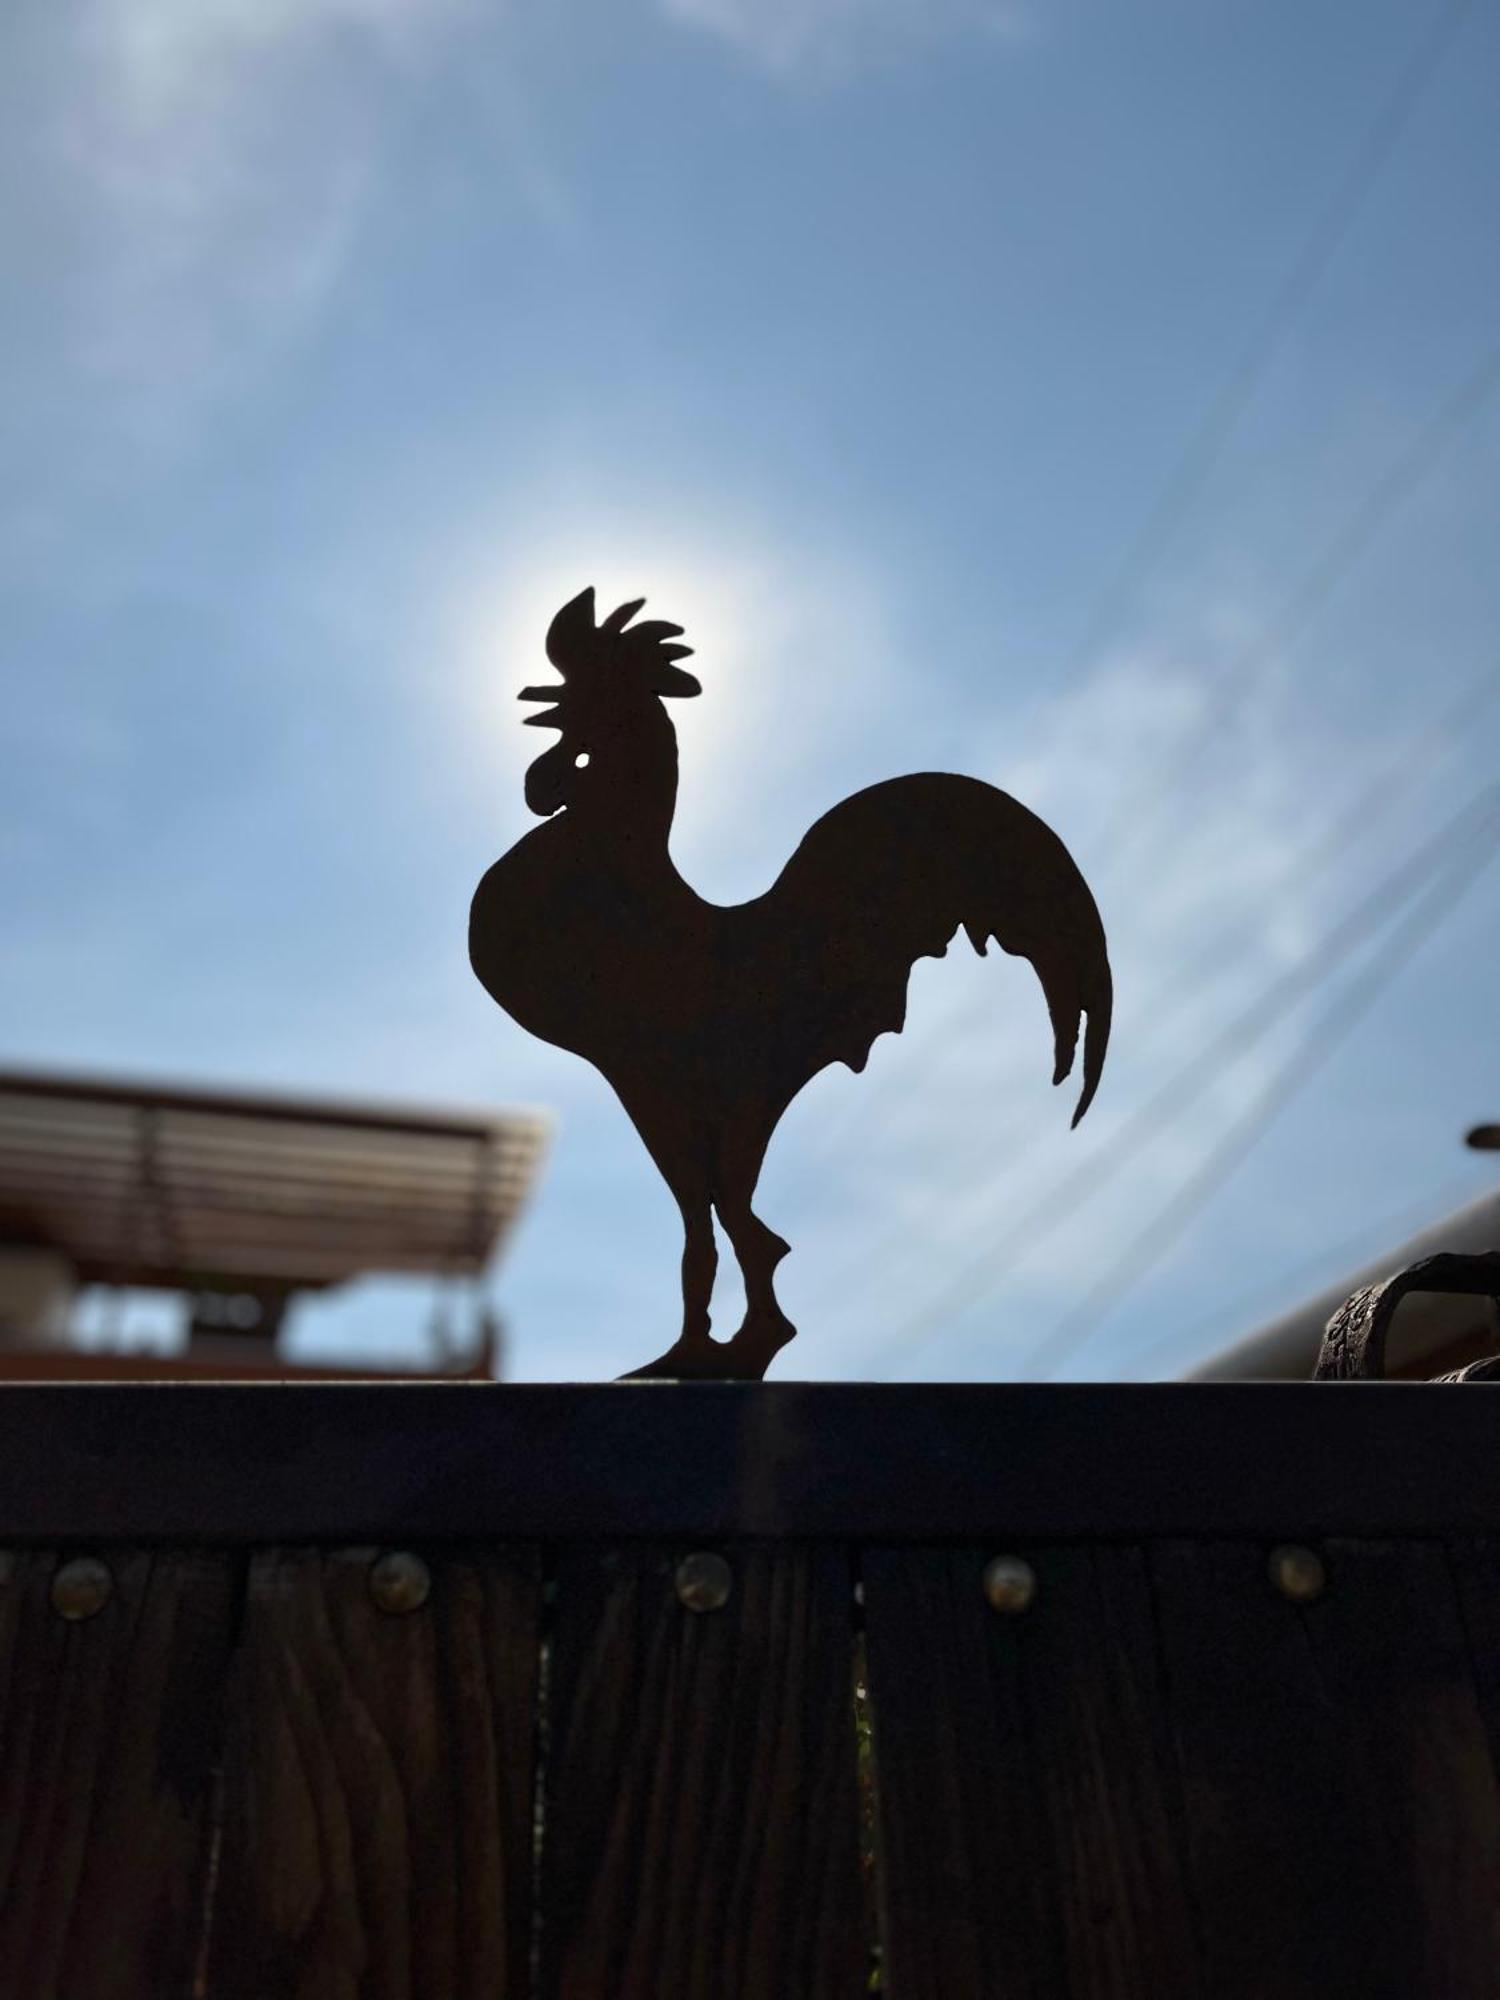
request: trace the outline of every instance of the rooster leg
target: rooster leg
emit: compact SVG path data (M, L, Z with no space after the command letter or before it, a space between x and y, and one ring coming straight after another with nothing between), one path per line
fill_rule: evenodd
M779 1306L774 1287L775 1268L789 1252L789 1245L754 1213L752 1203L769 1137L776 1121L763 1106L762 1115L742 1124L719 1153L714 1207L731 1244L744 1279L747 1306L744 1322L723 1350L733 1366L725 1371L743 1379L762 1379L776 1352L794 1337L796 1329Z
M710 1308L718 1261L711 1209L706 1201L700 1203L678 1196L684 1227L684 1247L681 1270L684 1317L681 1336L668 1351L625 1379L721 1377L725 1374L726 1348L710 1337Z
M726 1346L727 1354L733 1358L733 1375L746 1379L761 1379L775 1354L795 1336L796 1328L781 1309L774 1290L774 1270L789 1252L789 1245L756 1216L747 1201L725 1198L716 1203L718 1215L730 1240L744 1278L747 1308L743 1324Z

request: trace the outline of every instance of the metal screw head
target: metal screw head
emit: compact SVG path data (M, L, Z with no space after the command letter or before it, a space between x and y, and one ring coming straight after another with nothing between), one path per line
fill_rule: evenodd
M1320 1596L1326 1587L1326 1571L1323 1561L1313 1549L1299 1545L1280 1545L1272 1551L1268 1560L1268 1571L1272 1585L1293 1602L1309 1602Z
M688 1610L699 1613L720 1610L727 1602L731 1593L733 1577L730 1566L723 1556L713 1552L697 1552L686 1557L678 1564L675 1574L676 1591L680 1602Z
M95 1558L84 1557L73 1559L61 1565L52 1578L50 1598L54 1611L69 1623L91 1619L102 1610L112 1593L113 1584L110 1572L104 1563Z
M420 1557L410 1551L388 1551L376 1560L369 1573L369 1589L372 1600L381 1611L393 1615L403 1615L419 1610L426 1602L431 1592L431 1576L427 1565Z
M1029 1608L1036 1596L1037 1580L1033 1567L1022 1558L1003 1554L992 1559L985 1567L982 1580L985 1597L995 1611L1008 1614L1020 1613Z

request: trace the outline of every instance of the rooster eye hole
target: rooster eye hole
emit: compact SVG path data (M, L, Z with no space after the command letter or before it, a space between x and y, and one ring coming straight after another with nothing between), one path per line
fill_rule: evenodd
M574 760L574 769L580 769L587 768L590 762L590 757L587 751L578 753Z

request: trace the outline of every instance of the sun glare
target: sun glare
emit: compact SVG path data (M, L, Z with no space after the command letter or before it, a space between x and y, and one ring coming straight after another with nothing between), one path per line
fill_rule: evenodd
M485 754L500 756L508 766L522 766L539 752L537 732L524 731L526 710L515 701L521 686L547 683L554 675L543 646L554 612L583 588L593 585L599 619L620 603L644 596L643 618L662 618L681 626L694 655L686 664L703 685L703 696L670 704L694 794L712 786L727 744L744 731L756 700L756 686L745 668L755 648L747 643L767 616L772 593L769 567L748 557L736 561L707 546L692 546L678 533L642 534L625 544L619 537L580 530L545 548L507 555L501 575L488 583L470 615L474 668L482 678Z
M592 584L600 620L621 603L644 597L642 616L679 624L694 655L684 663L702 685L702 696L668 702L681 747L681 782L672 840L673 855L703 893L723 902L758 893L773 878L813 816L831 802L826 786L799 796L794 773L847 747L847 690L856 672L866 719L876 718L888 690L888 645L880 580L825 544L813 552L788 543L773 546L739 529L711 535L699 524L644 517L628 531L576 521L563 528L554 514L545 533L528 540L502 530L466 555L461 570L471 581L450 591L457 755L487 798L500 786L521 818L521 773L552 739L525 726L527 710L515 699L522 687L553 679L544 639L556 610Z

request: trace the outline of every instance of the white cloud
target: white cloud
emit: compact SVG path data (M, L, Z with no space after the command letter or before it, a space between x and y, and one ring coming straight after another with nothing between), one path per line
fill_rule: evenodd
M1029 17L1023 9L994 0L659 0L665 17L688 29L714 36L760 67L782 76L835 76L864 59L897 53L915 43L930 42L959 34L984 35L1013 42L1029 34Z

